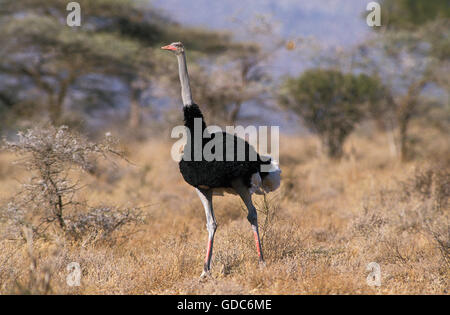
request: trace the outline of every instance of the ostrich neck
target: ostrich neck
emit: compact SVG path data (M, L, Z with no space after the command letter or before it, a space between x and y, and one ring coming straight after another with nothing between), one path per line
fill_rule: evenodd
M186 128L190 131L190 137L188 137L188 142L185 147L190 149L185 151L185 154L189 154L195 152L201 152L202 145L203 141L203 131L207 128L202 114L198 106L194 103L192 99L187 69L185 53L184 52L177 56L179 68L179 74L181 85L181 91L183 104L184 120L184 124ZM201 139L199 141L194 139Z
M187 68L185 53L181 53L183 54L177 55L179 70L179 74L181 86L181 92L183 104L185 106L192 105L193 103L190 86L188 73Z

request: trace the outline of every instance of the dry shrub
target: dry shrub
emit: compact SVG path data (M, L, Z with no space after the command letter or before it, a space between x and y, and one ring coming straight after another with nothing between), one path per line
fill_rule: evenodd
M362 212L353 219L351 227L353 236L359 239L359 249L362 257L366 257L383 265L384 272L391 274L387 278L393 285L397 282L403 282L412 277L419 279L418 283L429 283L442 283L448 275L450 258L449 254L450 242L450 226L448 206L449 188L449 171L444 168L426 166L417 168L412 175L399 182L396 190L381 189L366 197Z
M122 208L107 206L100 206L83 213L78 213L71 217L66 219L67 231L70 235L76 239L83 239L85 244L86 241L107 240L113 243L112 233L127 225L136 226L136 225L144 222L144 218L141 209L136 207L130 208Z
M405 184L406 187L405 192L409 198L419 198L425 202L418 208L418 215L422 220L421 228L435 243L441 255L442 259L447 266L450 266L450 227L449 208L450 186L450 170L438 166L434 166L421 169L417 169L409 183Z
M388 224L387 219L379 212L371 211L366 207L364 207L362 215L356 218L352 224L352 229L355 236L367 237L372 235L381 229L384 225Z
M287 288L301 279L301 268L299 262L299 257L288 258L262 266L248 265L245 272L240 277L242 282L247 284L249 287L254 288L251 292L253 294L261 294L261 292L269 292L273 294L279 294L287 291L292 294L299 292L291 292L296 289Z
M214 254L214 265L220 268L220 273L225 276L230 275L239 270L239 269L244 261L244 254L241 248L234 243L230 241L226 241L226 246L222 247L222 249L218 251Z
M32 230L24 226L23 230L23 234L26 242L24 250L27 252L28 272L23 272L23 274L18 276L15 281L15 286L11 289L11 293L20 294L39 294L39 295L52 293L51 279L55 263L54 259L49 259L44 263L39 257L39 253L36 253ZM58 254L54 251L51 258L53 258Z
M440 252L442 258L448 268L450 268L450 222L447 217L447 221L442 222L428 223L425 228L425 230L432 238L435 242Z
M101 207L92 209L85 214L77 213L89 208L85 201L77 200L77 193L82 188L81 179L83 172L91 170L100 156L108 160L111 156L123 156L114 149L118 141L107 135L101 143L93 143L77 133L69 131L68 127L64 126L57 128L49 126L44 128L29 129L25 132L19 132L17 142L4 141L4 150L15 153L21 158L15 163L23 165L30 175L26 183L22 184L19 192L3 208L1 217L12 227L11 231L17 234L25 227L30 228L37 236L43 236L50 231L62 231L65 235L77 238L87 232L92 233L93 229L101 229L104 236L108 235L114 230L126 224L138 221L139 215L132 209L119 210L115 207Z
M440 210L449 207L450 189L450 171L442 166L436 165L436 166L421 168L417 168L413 177L408 182L404 183L404 191L408 197L417 196L424 200L432 198L437 208L436 210Z
M151 278L149 281L148 290L155 291L162 287L168 288L173 286L194 274L198 277L200 274L202 263L203 247L188 241L191 233L185 225L181 230L173 235L167 235L153 244L152 249L151 261L149 262L151 266Z
M263 200L259 203L255 203L259 213L258 219L262 245L265 257L267 260L274 261L280 260L297 255L301 250L303 245L303 241L299 233L300 230L298 226L280 218L279 198L276 196L269 199L265 194Z
M251 227L243 214L239 219L230 222L225 226L221 226L219 217L215 216L219 219L219 226L216 233L214 244L214 249L212 261L212 271L214 276L223 277L232 277L241 272L244 265L247 259L252 258L257 259L255 245L253 240ZM201 250L201 255L206 254L202 245ZM206 237L204 241L206 243Z
M263 248L265 256L268 261L277 261L282 260L286 258L290 258L298 255L302 252L303 248L303 239L299 232L299 227L291 224L287 224L286 220L279 220L275 222L270 230L266 235L264 239Z

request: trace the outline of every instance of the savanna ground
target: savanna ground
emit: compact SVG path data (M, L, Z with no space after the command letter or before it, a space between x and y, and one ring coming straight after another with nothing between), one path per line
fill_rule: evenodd
M448 294L450 274L449 185L450 148L447 136L431 130L419 129L416 133L422 140L412 161L402 163L390 153L387 134L368 135L361 129L349 138L345 147L345 155L341 162L333 162L322 156L318 148L318 141L314 136L298 137L282 135L280 141L280 164L282 171L282 184L279 190L268 195L265 203L262 196L253 197L259 211L259 220L266 266L259 268L251 230L242 202L236 196L214 197L214 204L218 224L210 279L199 281L204 259L207 236L204 211L195 190L183 181L176 163L170 158L171 140L151 140L144 143L126 145L127 157L133 164L119 162L115 165L108 164L97 176L86 174L81 178L85 186L79 193L79 198L89 200L90 204L132 205L140 207L145 219L144 223L127 226L112 233L107 239L93 241L89 234L78 240L63 237L56 227L44 237L36 237L28 242L22 237L9 237L5 222L1 227L0 252L0 293L115 294L415 294ZM8 152L0 155L0 198L3 203L16 192L20 181L29 174L21 168L10 163L17 158ZM81 285L73 288L66 284L67 264L78 261L82 270ZM381 287L368 286L366 279L370 272L365 269L370 262L377 262L381 267Z

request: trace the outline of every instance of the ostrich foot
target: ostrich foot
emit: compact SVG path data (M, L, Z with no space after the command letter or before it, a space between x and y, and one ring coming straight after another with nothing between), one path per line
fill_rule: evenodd
M264 260L259 260L259 267L260 269L264 269L266 266L266 264Z
M200 280L206 280L210 278L212 278L211 271L208 270L208 271L203 270L202 274L200 276Z

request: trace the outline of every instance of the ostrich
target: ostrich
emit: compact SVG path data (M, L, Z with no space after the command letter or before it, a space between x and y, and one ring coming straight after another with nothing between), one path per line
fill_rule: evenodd
M186 62L185 49L180 41L160 48L173 52L177 56L181 88L181 93L183 104L184 124L188 131L187 143L184 148L183 156L179 163L179 169L185 181L195 188L205 210L208 234L208 241L205 260L202 274L202 278L210 274L214 237L217 228L217 224L213 209L212 195L223 195L223 192L239 195L243 201L248 210L247 218L251 225L254 235L259 262L265 264L258 230L257 213L251 198L253 193L262 194L272 191L278 188L280 184L280 170L277 163L269 157L262 158L248 142L234 135L224 132L210 133L206 130L211 139L218 138L223 146L223 158L210 161L201 156L200 160L193 158L197 143L200 142L201 153L206 143L204 138L194 140L194 126L199 126L203 135L207 126L199 107L194 103L192 98ZM244 159L237 157L237 148L245 148ZM227 158L227 152L234 155L234 159ZM267 172L261 169L264 164L268 170Z

